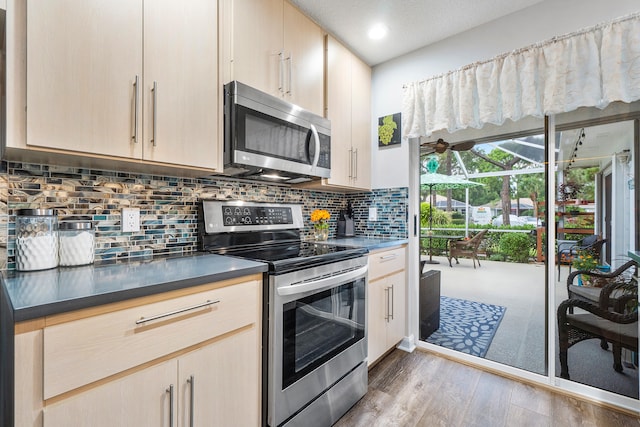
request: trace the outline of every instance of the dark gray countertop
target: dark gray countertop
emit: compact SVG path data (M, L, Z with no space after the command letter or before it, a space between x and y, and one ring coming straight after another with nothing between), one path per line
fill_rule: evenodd
M327 244L340 245L354 247L362 247L366 248L370 251L395 247L408 243L408 239L385 239L377 238L359 237L354 237L336 238L327 240Z
M156 258L151 260L139 261L134 260L116 264L61 268L30 272L20 272L6 271L2 273L2 284L12 308L15 322L27 320L49 315L90 307L212 282L235 278L267 271L267 264L230 257L203 253L190 256L170 258Z

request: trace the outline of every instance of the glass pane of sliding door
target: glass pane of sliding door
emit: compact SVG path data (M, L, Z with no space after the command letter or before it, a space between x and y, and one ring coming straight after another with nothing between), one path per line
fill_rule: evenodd
M433 142L425 141L421 146L421 259L424 263L420 285L421 321L420 339L428 343L540 374L546 374L546 334L545 229L545 142L543 132L514 132L510 128L508 137L495 137L476 142L462 141L458 147L453 142L444 151ZM439 307L434 307L435 296L434 287L438 278L440 283ZM434 309L439 313L439 320L433 320ZM460 183L461 178L474 184Z
M637 153L636 123L632 120L608 122L602 120L576 127L560 126L557 133L555 175L557 192L554 196L556 237L554 254L557 266L555 274L555 297L557 308L556 340L558 355L555 359L557 376L631 398L638 398L638 375L637 266L631 256L637 248L635 238L639 215L635 207L636 198L634 157Z

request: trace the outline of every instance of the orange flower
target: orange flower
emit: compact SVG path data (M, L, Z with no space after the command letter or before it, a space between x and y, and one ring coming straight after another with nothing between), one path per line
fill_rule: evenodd
M317 222L324 223L322 222L327 221L330 219L330 215L328 211L323 209L315 209L311 214L311 221L313 222Z

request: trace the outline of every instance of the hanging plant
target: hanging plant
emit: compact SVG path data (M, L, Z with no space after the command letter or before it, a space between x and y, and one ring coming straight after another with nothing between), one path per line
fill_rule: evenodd
M571 181L567 181L567 182L560 184L558 190L560 200L566 201L572 199L576 199L582 190L583 184Z

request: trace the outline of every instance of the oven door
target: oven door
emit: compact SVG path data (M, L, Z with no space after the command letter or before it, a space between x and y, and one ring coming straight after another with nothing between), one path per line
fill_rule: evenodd
M269 426L279 425L322 394L366 359L366 292L367 272L366 257L323 266L328 277L317 271L306 280L298 280L298 284L287 284L281 281L275 288L272 308L273 316L270 320L271 346L270 350L269 401ZM300 275L300 271L282 276ZM334 267L337 272L331 276Z

